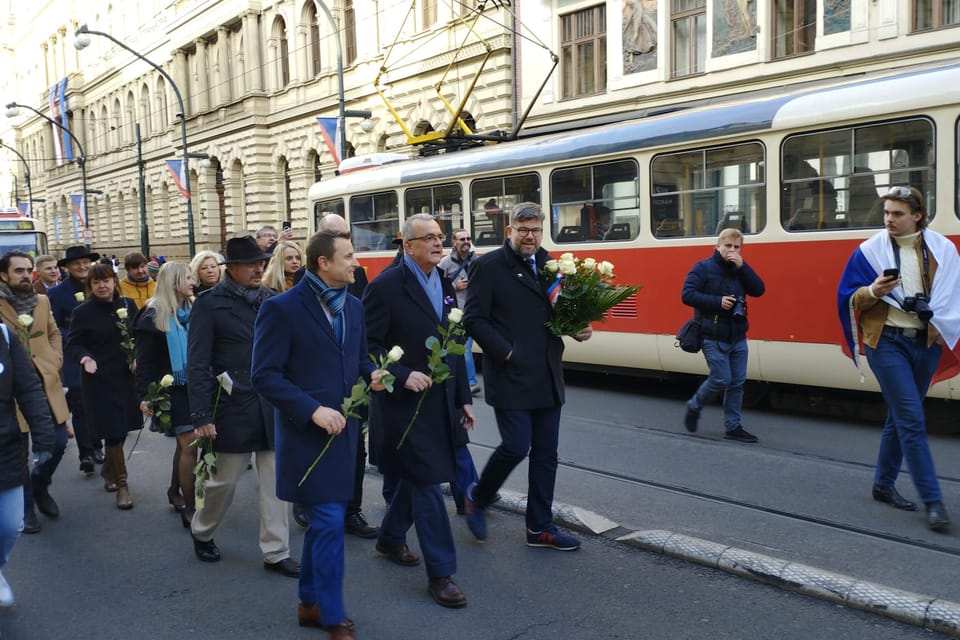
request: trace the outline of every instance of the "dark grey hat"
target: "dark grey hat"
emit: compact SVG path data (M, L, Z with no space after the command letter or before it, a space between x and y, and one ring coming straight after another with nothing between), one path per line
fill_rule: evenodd
M227 241L224 260L222 264L245 263L247 264L257 262L269 260L271 255L260 250L255 239L251 236L247 235L242 237L232 238Z
M94 261L98 260L101 256L97 253L91 252L84 245L77 245L66 248L64 257L57 262L57 267L65 267L70 261L85 258Z

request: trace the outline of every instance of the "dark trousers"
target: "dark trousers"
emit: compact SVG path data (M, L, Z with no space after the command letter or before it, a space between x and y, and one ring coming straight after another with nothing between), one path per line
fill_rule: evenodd
M561 407L557 406L547 409L525 410L494 410L502 441L490 457L473 492L473 496L476 506L481 509L488 506L513 469L529 454L526 523L528 529L537 532L542 531L552 523L552 506L558 460L558 442Z
M52 457L40 465L34 465L23 486L24 496L24 508L25 512L34 508L34 494L45 490L52 482L52 477L64 453L68 440L67 432L65 423L60 423L55 426L55 443ZM22 433L22 440L23 451L25 456L29 456L29 433Z
M379 538L384 543L391 546L406 544L406 534L410 527L415 525L418 539L428 577L432 578L455 575L457 568L454 541L444 498L439 485L417 485L410 481L401 479L397 484L395 493L381 524Z
M72 417L72 421L79 458L92 457L95 449L102 449L102 443L94 435L91 427L88 423L80 386L69 388L66 394L67 403Z
M358 441L357 454L353 496L346 506L346 516L349 517L358 514L362 511L363 483L364 481L366 462L366 452L365 439L362 434Z
M305 506L309 524L303 540L301 556L301 571L299 581L299 600L306 604L318 604L321 622L326 625L336 625L346 619L343 591L343 583L345 570L344 547L344 533L345 503L323 503Z

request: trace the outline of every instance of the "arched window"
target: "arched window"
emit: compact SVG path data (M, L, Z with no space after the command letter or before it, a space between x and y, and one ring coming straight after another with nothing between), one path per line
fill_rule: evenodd
M305 21L309 26L309 34L310 76L315 77L321 72L321 56L320 35L317 10L314 4L311 2L305 6Z
M158 130L163 130L168 126L169 120L169 115L167 97L167 93L164 78L158 77L156 86L154 111Z
M352 0L345 0L343 16L344 22L343 26L344 36L344 60L345 64L351 64L357 59L356 21L354 9Z
M277 17L273 24L273 38L277 43L274 52L278 84L278 88L286 87L290 81L289 48L286 24L282 17Z
M141 135L145 138L150 136L152 131L152 117L151 119L152 106L150 100L148 84L144 83L141 87L140 96L139 111L140 115L138 121L141 126Z

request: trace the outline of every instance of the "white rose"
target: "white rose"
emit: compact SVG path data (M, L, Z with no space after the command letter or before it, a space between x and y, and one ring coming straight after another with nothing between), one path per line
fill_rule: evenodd
M85 296L83 292L76 292L74 296L76 301L79 302L84 302L85 298Z
M547 271L551 273L556 273L559 268L559 264L557 260L552 259L545 262L544 266Z
M613 276L614 269L614 265L610 262L606 261L601 261L598 265L597 269L602 276L611 277Z
M587 258L582 261L582 266L589 271L591 271L595 268L597 263L595 259L591 258Z
M575 259L573 254L568 252L567 253L563 253L560 257L560 261L574 261Z
M119 319L123 320L127 319L128 315L128 310L124 307L122 307L116 310L116 314Z
M391 348L387 354L386 359L388 363L392 363L397 362L401 359L404 354L403 349L398 345L396 345Z
M21 314L17 316L18 323L23 327L28 328L34 323L34 319L31 315L27 314Z
M567 275L573 275L576 271L576 263L572 260L561 260L559 263L559 269L562 274Z
M159 384L160 388L164 389L171 386L174 382L174 377L170 374L166 374L160 379Z
M448 321L454 324L458 324L461 322L463 315L463 311L458 308L454 308L449 311L448 317Z

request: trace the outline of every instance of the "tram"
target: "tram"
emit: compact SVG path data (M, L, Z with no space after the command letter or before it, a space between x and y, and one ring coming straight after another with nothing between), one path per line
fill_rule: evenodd
M24 217L17 208L1 208L0 213L0 255L12 250L20 250L29 254L34 258L47 253L47 241L46 234L40 230L36 220L29 217Z
M642 285L642 290L613 309L586 343L568 341L564 359L572 366L705 374L704 360L674 347L674 334L692 312L679 301L683 279L694 262L710 255L718 230L733 226L745 232L743 255L766 282L767 294L749 302L749 380L863 391L879 390L864 361L865 381L841 350L842 335L836 316L836 289L843 268L856 245L882 227L881 195L892 185L910 184L926 194L932 229L960 242L958 166L960 130L960 65L943 63L834 81L711 105L678 109L657 115L415 159L360 158L337 177L314 184L309 191L314 223L327 212L341 213L350 223L359 258L372 278L392 259L404 216L422 212L434 214L448 238L457 227L469 229L479 252L501 245L510 207L521 201L538 201L547 213L543 245L550 253L568 252L614 263L618 282ZM960 377L935 384L931 397L960 397Z

